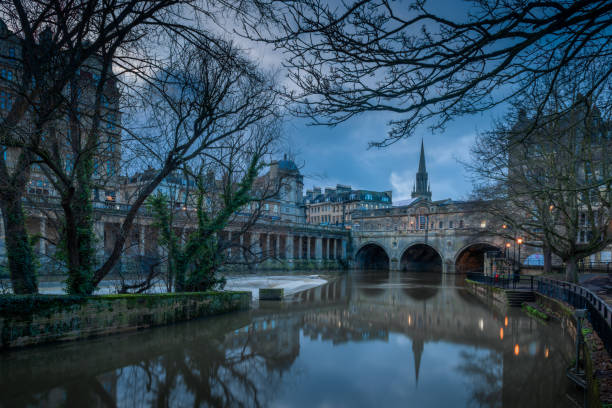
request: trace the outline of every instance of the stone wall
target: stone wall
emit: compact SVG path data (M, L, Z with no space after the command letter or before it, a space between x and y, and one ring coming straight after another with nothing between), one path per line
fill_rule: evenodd
M202 293L177 293L146 295L114 295L83 297L44 295L25 296L11 295L0 297L0 321L1 349L41 344L50 342L74 340L170 324L233 311L248 309L251 303L251 292L204 292Z
M506 313L508 306L509 308L507 298L503 289L466 279L465 282L465 286L468 290L471 293L480 299L488 306L493 308L502 313Z

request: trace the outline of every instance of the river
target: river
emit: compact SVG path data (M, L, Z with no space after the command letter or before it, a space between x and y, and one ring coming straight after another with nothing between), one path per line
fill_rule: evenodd
M573 358L572 340L556 322L546 324L529 317L518 309L506 313L490 309L465 290L462 276L425 273L362 271L339 276L323 286L298 293L282 302L261 301L256 309L165 327L77 342L10 351L0 354L0 407L7 407L197 407L201 406L328 407L575 407L571 400L582 399L565 378L565 370Z

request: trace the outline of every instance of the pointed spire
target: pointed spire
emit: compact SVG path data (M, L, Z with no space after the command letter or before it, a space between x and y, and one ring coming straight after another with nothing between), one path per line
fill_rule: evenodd
M422 138L421 144L421 148L420 155L418 172L421 173L425 173L426 171L425 156L424 151L424 147L423 140Z
M415 386L418 387L418 383L420 367L421 359L424 348L424 343L422 339L413 339L412 346L415 370Z
M418 197L430 200L432 195L428 181L428 176L426 168L424 148L423 138L421 141L421 149L420 154L419 165L418 170L416 176L416 186L411 195L413 199Z

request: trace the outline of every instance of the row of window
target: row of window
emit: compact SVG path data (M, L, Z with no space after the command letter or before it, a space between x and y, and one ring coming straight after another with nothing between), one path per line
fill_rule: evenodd
M5 91L0 91L0 109L3 110L7 110L7 111L11 110L13 101L13 96L9 93Z

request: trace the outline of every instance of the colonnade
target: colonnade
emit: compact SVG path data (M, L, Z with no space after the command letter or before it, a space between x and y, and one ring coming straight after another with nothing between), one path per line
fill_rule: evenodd
M281 260L312 260L317 261L347 259L347 236L338 237L334 232L314 227L294 232L290 228L280 225L278 230L274 230L269 226L265 225L257 226L246 232L230 229L220 232L219 237L225 245L228 256L246 256L248 254ZM158 234L157 230L148 219L136 220L125 244L124 255L131 256L157 256L161 254L161 249L158 245ZM39 254L52 256L55 249L52 243L57 240L56 223L44 217L30 217L28 224L29 233L40 235L36 249ZM109 219L95 220L94 227L94 232L96 236L96 252L101 257L110 252L115 244L121 220ZM176 229L176 233L185 239L191 229L189 224ZM0 236L4 238L4 231L0 222Z

